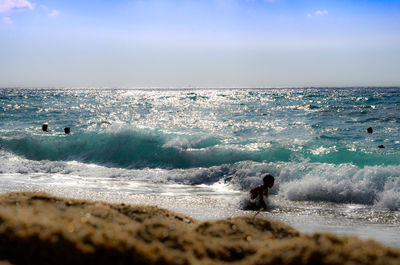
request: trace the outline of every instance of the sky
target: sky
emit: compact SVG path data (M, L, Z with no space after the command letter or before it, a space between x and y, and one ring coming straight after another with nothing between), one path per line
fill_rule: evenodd
M0 87L116 87L121 88L170 87L265 87L400 86L400 0L323 0L319 1L299 0L88 0L49 1L45 0L0 0Z

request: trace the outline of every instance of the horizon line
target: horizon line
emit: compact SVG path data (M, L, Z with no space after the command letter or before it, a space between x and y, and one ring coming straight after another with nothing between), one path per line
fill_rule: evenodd
M163 89L168 90L185 90L198 89L202 90L213 89L251 89L348 89L365 88L369 89L378 88L400 88L400 85L383 86L378 86L269 86L262 86L231 86L227 87L223 86L195 86L176 86L178 87L171 86L167 86L131 87L96 86L31 86L3 86L5 87L0 86L0 89L78 89L89 89L110 90L114 89L127 90L152 90L150 89L159 90Z

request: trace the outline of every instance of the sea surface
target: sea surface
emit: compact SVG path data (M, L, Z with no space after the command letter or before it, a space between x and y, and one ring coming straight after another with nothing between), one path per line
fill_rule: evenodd
M355 234L363 238L373 238L386 244L400 247L400 88L309 88L275 89L81 89L74 88L45 89L2 88L0 92L0 192L34 190L59 195L118 202L152 204L188 214L201 220L217 219L241 215L258 215L281 220L304 232L331 231L340 234ZM251 188L261 184L262 176L268 172L277 178L270 194L268 211L259 213L243 210L243 204ZM42 123L48 123L48 132L42 132ZM65 135L63 127L70 127L72 133ZM367 133L367 127L373 127L373 134Z

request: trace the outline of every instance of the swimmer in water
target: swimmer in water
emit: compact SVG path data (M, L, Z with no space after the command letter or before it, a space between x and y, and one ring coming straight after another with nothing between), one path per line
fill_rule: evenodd
M272 188L274 184L274 178L271 174L266 174L263 178L263 185L260 185L254 188L250 191L250 202L252 206L251 208L258 209L264 209L268 208L264 200L268 198L268 189Z
M47 132L48 132L48 123L43 123L42 126L42 131Z

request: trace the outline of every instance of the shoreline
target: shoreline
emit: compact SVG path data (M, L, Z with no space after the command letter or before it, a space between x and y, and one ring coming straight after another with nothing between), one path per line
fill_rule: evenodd
M276 208L270 211L258 213L258 217L268 218L283 222L303 233L329 232L338 235L353 235L365 240L372 239L385 245L400 248L400 231L398 213L383 211L379 212L375 210L374 215L364 215L369 209L363 205L318 203L319 204L311 204L307 202L288 202L275 195L271 195L272 202ZM218 193L210 191L208 187L179 187L178 193L159 194L151 193L146 195L143 191L147 191L153 187L141 186L130 192L104 189L101 191L88 188L72 186L65 189L57 184L52 186L17 186L6 182L2 185L15 189L2 190L1 193L12 192L44 192L54 196L87 200L104 201L108 203L122 203L129 204L155 206L192 217L200 221L209 221L230 218L240 216L253 216L255 212L239 210L239 201L243 194L235 193L222 196ZM158 188L157 192L164 190L164 188ZM380 218L371 220L371 216ZM395 219L388 219L388 216Z
M389 247L371 240L361 240L354 236L338 236L328 233L304 234L281 222L270 219L248 216L201 222L188 216L153 206L133 205L57 197L40 192L16 192L0 194L0 260L7 260L13 264L198 264L271 264L398 264L400 260L400 248Z
M7 182L3 182L2 187L15 187L2 190L1 193L10 192L44 192L54 196L87 200L104 201L108 203L120 203L140 205L155 206L192 217L200 221L208 221L224 219L240 216L253 216L255 212L240 210L239 201L244 194L238 193L219 193L212 190L208 187L186 186L180 186L171 190L171 187L158 187L154 190L154 185L141 185L129 190L103 189L94 189L89 185L84 185L80 182L80 187L68 185L61 185L54 183L51 187L47 185L33 185L25 186ZM353 235L365 240L372 239L385 245L400 248L399 213L376 209L371 213L368 206L348 204L315 203L286 201L275 195L270 195L274 206L273 210L259 213L258 217L268 218L283 222L303 233L311 233L327 232L339 235ZM149 190L153 191L146 194Z

